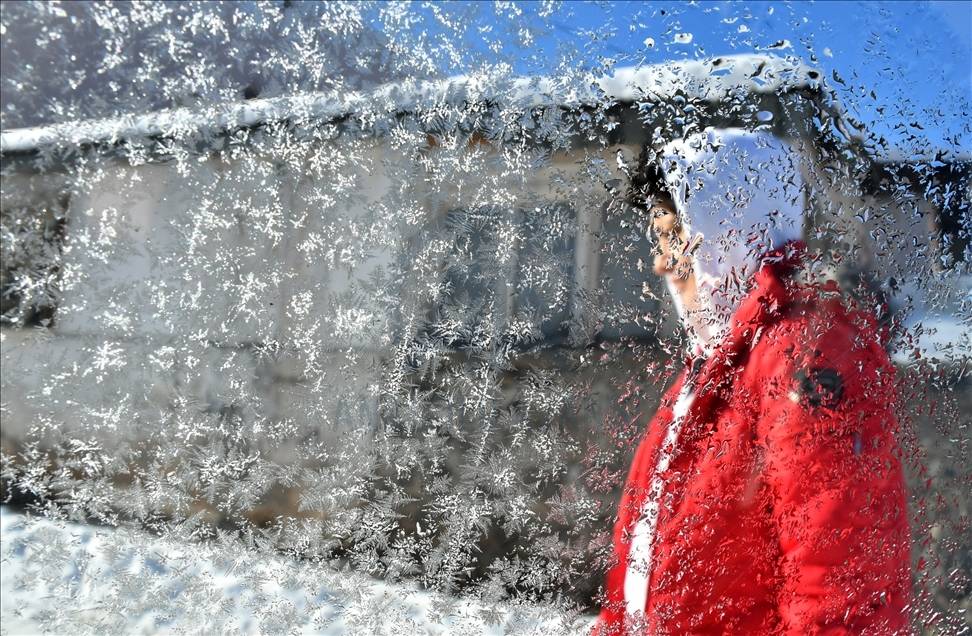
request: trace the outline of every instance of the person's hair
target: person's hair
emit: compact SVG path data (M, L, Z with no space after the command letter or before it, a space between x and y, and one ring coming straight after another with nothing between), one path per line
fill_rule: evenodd
M675 206L673 198L665 183L664 175L659 161L654 158L654 153L649 146L645 146L639 155L636 167L631 175L625 197L626 203L642 210L647 210L657 202L665 203L674 210Z

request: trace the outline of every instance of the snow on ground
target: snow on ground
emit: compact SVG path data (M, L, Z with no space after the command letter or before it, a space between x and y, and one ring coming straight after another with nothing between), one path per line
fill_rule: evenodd
M551 607L490 603L472 599L460 599L399 584L385 583L355 572L339 572L324 566L244 546L240 540L228 538L204 543L161 538L141 530L80 525L24 515L0 506L0 634L337 634L581 634L590 630L591 617L569 615Z

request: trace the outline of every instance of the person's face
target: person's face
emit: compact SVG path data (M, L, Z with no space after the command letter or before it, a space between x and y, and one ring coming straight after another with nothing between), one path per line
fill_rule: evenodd
M683 305L688 311L697 307L697 282L693 271L691 249L686 231L679 221L678 216L671 204L666 201L660 201L653 204L649 210L649 215L657 246L653 267L656 274L667 278L679 295Z

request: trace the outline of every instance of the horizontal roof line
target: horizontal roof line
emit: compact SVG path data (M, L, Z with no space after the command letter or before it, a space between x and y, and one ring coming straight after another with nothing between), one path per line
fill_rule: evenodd
M203 108L182 108L10 130L0 133L0 153L26 153L51 145L76 145L173 134L207 128L219 130L253 126L264 122L296 117L332 119L363 112L401 112L433 107L437 105L489 100L525 108L544 106L579 107L608 101L629 102L652 97L666 97L681 89L689 98L713 102L723 100L735 89L743 88L747 93L762 94L805 88L820 90L822 80L819 72L796 59L764 55L737 55L616 69L613 75L601 77L523 78L495 82L485 75L464 75L441 80L391 82L369 92L329 93L308 93L215 105Z

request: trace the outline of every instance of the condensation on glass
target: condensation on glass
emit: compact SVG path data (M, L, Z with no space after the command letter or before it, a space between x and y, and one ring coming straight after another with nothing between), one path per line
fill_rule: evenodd
M739 5L644 7L630 19L638 50L612 49L606 42L629 24L560 3L456 5L230 3L200 5L42 3L5 6L2 27L2 486L6 564L23 562L16 576L4 574L3 594L46 591L71 613L4 603L4 616L55 631L99 633L192 626L266 633L301 628L358 632L414 626L576 633L589 627L600 602L624 476L664 393L684 368L691 344L664 282L653 272L658 246L649 218L630 198L630 185L671 143L707 130L740 129L772 136L798 155L802 226L798 229L814 259L806 274L815 281L834 281L842 298L869 309L881 329L894 371L900 459L906 473L915 599L911 619L920 633L961 633L972 611L972 544L969 531L970 155L957 134L939 153L892 152L860 120L877 105L862 77L830 71L840 60L779 37ZM810 410L839 401L844 379L809 366L792 379L795 400ZM732 35L722 57L705 48L684 24L714 19ZM187 554L239 579L235 593L199 577L180 580ZM281 588L306 591L283 610L256 589L272 570ZM758 173L741 190L719 194L743 207L761 188ZM904 127L920 121L907 104L881 106ZM747 229L726 235L726 250L751 245ZM689 204L718 185L689 181ZM411 611L400 603L416 587L427 590ZM376 585L386 582L391 605L382 605Z

